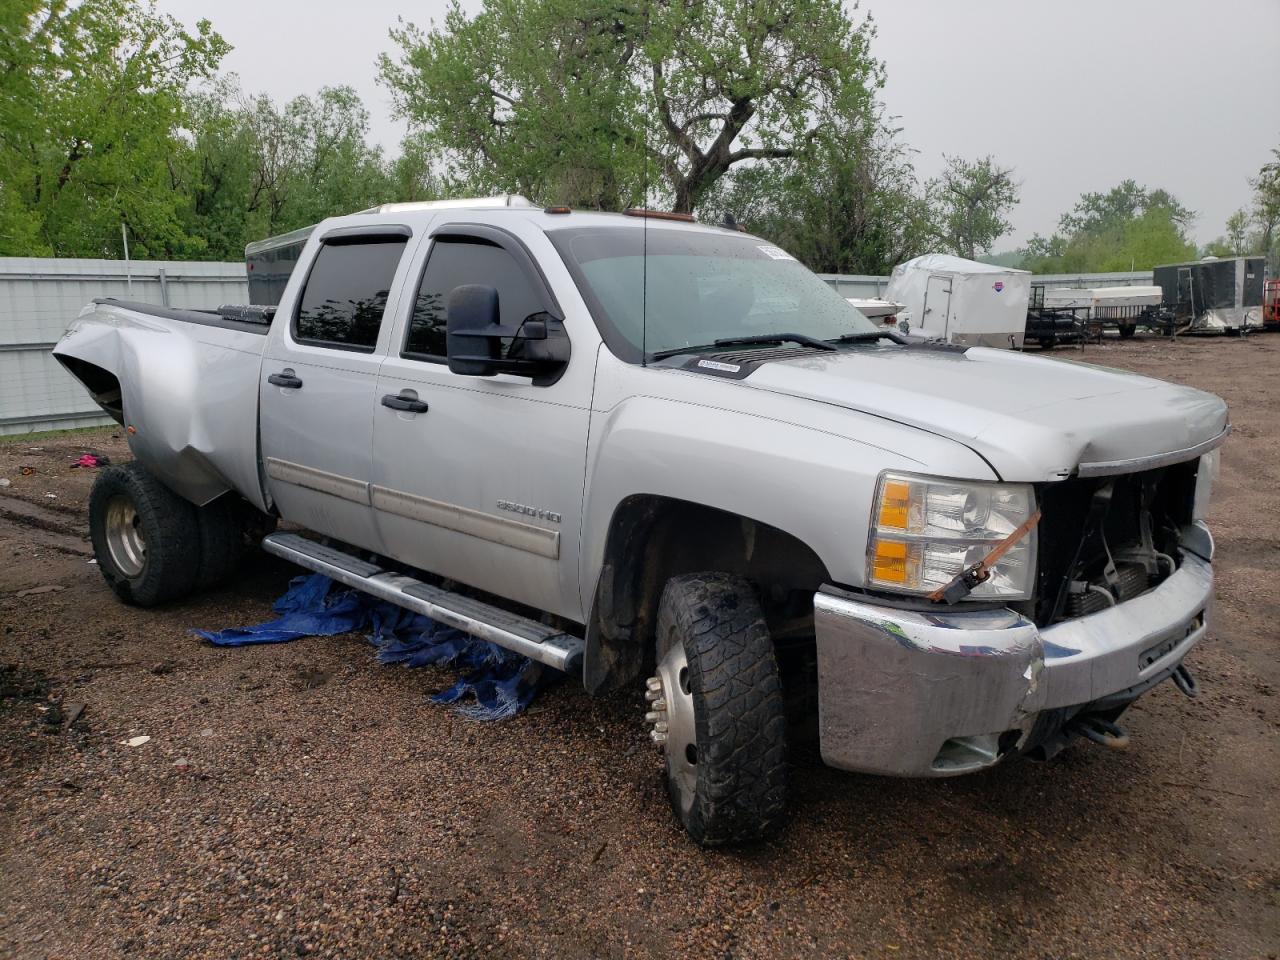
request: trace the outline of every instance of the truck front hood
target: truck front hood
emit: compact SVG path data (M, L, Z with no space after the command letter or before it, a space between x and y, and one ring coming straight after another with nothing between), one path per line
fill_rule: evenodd
M1100 472L1099 465L1159 457L1211 442L1228 428L1226 402L1209 393L1113 369L986 348L957 352L895 347L856 347L835 353L816 353L802 358L761 364L742 385L808 399L890 419L954 439L981 454L1005 480L1035 481L1059 478L1082 467Z

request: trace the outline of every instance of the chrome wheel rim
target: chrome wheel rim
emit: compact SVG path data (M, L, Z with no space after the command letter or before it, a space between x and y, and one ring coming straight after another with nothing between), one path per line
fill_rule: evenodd
M107 504L105 525L106 541L112 562L123 575L132 578L140 574L145 566L146 556L146 543L139 516L132 501L123 496L115 496Z
M693 698L690 689L688 663L683 644L676 640L658 665L657 675L647 681L646 697L651 705L645 719L652 725L651 738L664 748L668 780L674 798L682 813L691 811L696 792L698 752Z

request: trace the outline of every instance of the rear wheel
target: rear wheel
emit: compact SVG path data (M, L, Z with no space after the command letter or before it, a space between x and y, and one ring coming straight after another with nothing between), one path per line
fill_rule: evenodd
M195 507L168 489L136 462L106 468L96 480L89 499L90 532L96 558L106 582L123 601L140 606L152 606L187 595L196 587L199 568L199 528Z
M1128 339L1134 336L1137 328L1136 325L1121 325L1119 328L1119 336L1123 339Z
M241 568L242 563L262 538L275 527L275 518L260 512L232 492L196 509L199 528L200 555L197 588L203 589L221 585L229 581Z
M672 806L690 836L701 845L712 846L753 841L781 824L786 804L787 780L786 720L781 680L774 648L755 591L745 580L718 572L675 577L668 581L660 601L657 625L657 675L647 682L653 737L664 749L668 790Z

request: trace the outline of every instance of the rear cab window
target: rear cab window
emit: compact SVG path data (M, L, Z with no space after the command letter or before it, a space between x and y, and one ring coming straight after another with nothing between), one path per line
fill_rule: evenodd
M396 271L406 248L406 238L398 236L367 236L323 243L312 264L301 295L293 324L293 338L300 343L363 352L374 351Z

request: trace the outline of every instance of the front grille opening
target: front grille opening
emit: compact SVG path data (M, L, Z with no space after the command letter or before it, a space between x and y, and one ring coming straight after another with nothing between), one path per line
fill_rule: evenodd
M1043 484L1038 490L1043 514L1039 530L1039 565L1036 597L1021 611L1042 626L1094 613L1143 594L1165 580L1177 567L1179 531L1191 522L1197 461L1122 476L1067 480L1056 484Z

